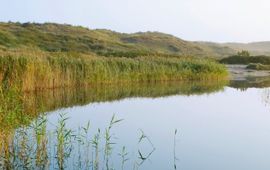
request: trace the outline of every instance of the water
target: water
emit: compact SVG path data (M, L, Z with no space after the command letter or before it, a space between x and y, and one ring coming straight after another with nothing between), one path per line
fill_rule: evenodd
M100 157L100 169L106 169L103 157L104 143L104 132L114 114L117 119L124 119L112 127L112 132L112 153L109 157L109 166L121 170L121 159L118 154L123 146L127 149L127 160L124 165L124 169L153 169L157 170L172 169L214 169L224 170L231 169L270 169L270 109L268 80L254 79L244 81L226 83L222 82L186 83L178 83L131 86L103 87L88 89L81 89L77 91L70 90L62 92L36 94L35 99L36 103L42 102L46 103L47 129L53 131L61 113L65 113L68 118L66 125L75 132L78 131L78 127L86 125L90 120L90 136L94 135L101 128ZM74 158L68 158L67 169L74 169ZM141 130L147 136L140 143ZM138 157L145 157L144 162ZM55 165L48 166L53 169ZM175 129L178 130L175 136ZM74 150L78 150L75 145Z

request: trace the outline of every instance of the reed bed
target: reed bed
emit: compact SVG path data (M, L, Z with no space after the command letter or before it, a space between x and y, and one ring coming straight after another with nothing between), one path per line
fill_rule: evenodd
M151 56L131 58L117 57L101 57L101 56L67 53L21 52L2 52L0 55L0 81L4 89L16 85L20 87L24 91L30 91L44 89L50 89L62 87L79 86L98 84L110 84L120 82L155 82L159 81L186 80L199 80L222 79L226 78L227 74L226 68L222 65L210 60L192 58L188 57L182 58L172 58L156 56Z
M122 84L100 85L95 85L90 87L70 88L64 88L58 89L27 92L22 92L21 88L0 89L0 131L11 132L23 125L29 125L30 121L36 119L41 113L56 110L61 108L74 106L77 105L85 105L91 103L119 100L130 97L144 97L153 98L178 94L185 95L198 95L207 94L223 90L224 86L227 85L228 81L207 81L179 82L169 81L171 82L155 83L134 83Z
M106 170L117 169L126 169L126 167L133 167L134 170L138 169L148 160L149 160L156 149L149 136L148 136L140 129L141 134L138 138L137 147L132 148L132 152L137 154L132 156L126 146L120 147L116 147L118 138L117 139L112 129L116 126L120 125L121 119L116 119L114 115L105 130L98 129L95 133L93 128L90 134L90 123L80 127L76 130L69 129L68 124L68 117L64 114L60 114L58 121L54 126L54 128L48 129L47 125L53 123L49 121L42 115L28 125L26 126L22 126L12 133L4 137L0 136L0 168L5 169L77 169L88 169L97 170L102 169ZM149 148L149 150L144 150L145 148Z

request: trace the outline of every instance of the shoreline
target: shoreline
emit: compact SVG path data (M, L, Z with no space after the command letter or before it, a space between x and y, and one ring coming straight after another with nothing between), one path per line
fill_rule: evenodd
M245 68L248 66L246 65L233 65L229 64L231 65L226 65L227 68L229 73L229 79L233 81L240 81L247 80L249 78L261 78L270 76L270 71L257 70L249 69Z

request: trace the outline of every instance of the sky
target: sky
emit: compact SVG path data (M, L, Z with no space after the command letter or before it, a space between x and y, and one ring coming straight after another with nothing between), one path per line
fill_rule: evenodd
M197 41L234 42L270 41L270 0L0 0L0 21L5 22L9 21L18 22L36 22L40 23L47 22L65 23L75 25L81 25L93 29L97 28L108 29L120 32L130 33L142 31L157 31L172 34L178 37L186 40Z

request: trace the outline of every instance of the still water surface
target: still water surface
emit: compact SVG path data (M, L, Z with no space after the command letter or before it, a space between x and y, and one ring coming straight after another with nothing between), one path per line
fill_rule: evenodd
M72 128L76 128L80 125L86 124L89 119L93 128L98 128L105 129L113 114L118 118L125 120L115 127L114 131L118 139L115 139L116 144L130 149L130 156L137 155L137 149L133 150L138 143L139 129L142 129L150 138L156 149L149 159L142 165L140 169L173 169L174 154L173 156L174 129L178 129L176 144L177 167L180 169L270 169L270 106L267 102L268 88L249 88L244 91L230 87L225 87L223 90L209 94L192 95L188 96L184 95L174 95L156 98L136 97L127 98L122 100L97 103L93 102L84 106L75 107L71 107L51 112L48 117L50 122L56 122L58 113L62 112L67 113L70 118L67 124ZM115 150L121 150L116 147Z
M47 129L53 131L61 113L65 113L68 118L66 126L76 132L80 126L86 125L90 120L90 135L95 134L98 130L105 131L113 115L118 119L124 119L111 129L113 146L109 162L110 168L121 169L121 159L118 154L124 145L127 151L127 159L123 169L153 169L157 170L180 169L195 170L199 169L212 170L223 170L233 169L237 170L260 169L270 169L270 109L269 96L270 90L265 82L256 83L248 81L241 82L232 82L228 84L204 83L181 84L151 85L136 87L115 87L108 91L109 87L91 92L87 90L76 97L77 94L64 92L59 95L52 94L58 100L50 99L46 102L50 107L46 113L48 121ZM100 169L106 169L103 160L102 154L103 146L100 146ZM142 132L147 136L142 142L138 142ZM74 165L68 161L66 169L73 169ZM140 160L140 156L146 157L144 161ZM56 165L49 165L52 170Z

